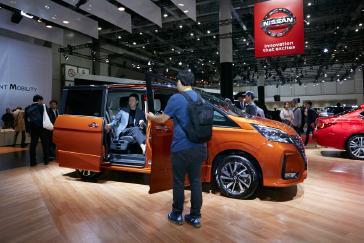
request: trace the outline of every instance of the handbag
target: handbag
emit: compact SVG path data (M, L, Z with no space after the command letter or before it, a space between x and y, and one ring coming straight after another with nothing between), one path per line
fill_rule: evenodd
M52 131L54 128L53 124L51 122L47 112L47 109L44 103L43 105L44 109L43 114L43 128L47 130Z

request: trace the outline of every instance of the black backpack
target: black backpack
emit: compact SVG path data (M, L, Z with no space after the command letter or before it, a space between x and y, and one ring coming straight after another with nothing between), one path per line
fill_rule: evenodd
M27 121L31 127L42 127L43 125L43 115L40 111L39 105L31 105L27 107L25 111L26 113Z
M213 108L207 103L197 94L198 98L197 101L193 101L191 97L185 92L179 93L184 96L188 103L187 112L189 117L189 121L187 127L183 127L181 122L177 120L190 141L194 143L204 143L210 140L212 136L213 118Z

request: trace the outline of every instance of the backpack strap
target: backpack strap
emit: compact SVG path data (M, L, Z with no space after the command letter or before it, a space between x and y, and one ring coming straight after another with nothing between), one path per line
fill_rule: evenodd
M191 103L194 102L190 96L191 95L189 95L185 92L184 91L179 93L180 94L189 102L187 103Z

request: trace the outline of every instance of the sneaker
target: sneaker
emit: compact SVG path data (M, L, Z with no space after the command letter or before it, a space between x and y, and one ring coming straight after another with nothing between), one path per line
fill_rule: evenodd
M145 144L141 144L140 146L142 150L144 155L145 155L146 149L146 145Z
M168 220L175 224L180 225L184 224L183 223L183 218L182 213L178 213L178 212L173 211L169 213L168 216Z
M201 226L201 218L199 217L191 216L190 214L186 214L185 217L184 216L186 222L190 224L194 227L196 228L200 228Z

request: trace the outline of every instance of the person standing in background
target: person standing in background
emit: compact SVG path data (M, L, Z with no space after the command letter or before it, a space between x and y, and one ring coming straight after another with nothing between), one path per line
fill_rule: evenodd
M291 103L292 105L293 118L292 125L293 127L299 135L301 134L302 116L301 110L298 106L297 108L297 100L295 99L293 99Z
M284 104L284 108L280 113L280 117L283 123L287 124L288 125L292 126L292 124L294 117L292 110L290 108L290 102L285 102Z
M262 110L260 103L259 105L259 101L255 100L254 103L256 105L257 109L257 116L264 118L265 118L265 113L263 109Z
M257 116L257 108L254 102L255 95L254 94L252 91L247 91L245 94L245 99L244 97L245 105L245 112L253 116Z
M15 133L14 138L13 147L15 147L17 143L17 138L19 134L20 132L21 134L21 146L23 149L26 145L25 143L26 135L25 130L26 132L25 125L24 115L24 111L21 107L17 107L15 111L13 112L14 118L14 127Z
M6 112L4 113L2 117L3 125L3 129L12 129L14 125L14 117L12 113L11 114L11 110L10 108L6 108Z
M44 111L43 102L43 97L39 95L35 95L33 98L33 104L25 108L25 116L24 118L25 122L26 132L30 133L31 138L30 151L29 149L30 155L30 165L34 167L37 163L36 158L36 147L38 143L39 138L41 139L43 151L43 161L46 166L49 161L49 135L48 130L43 128L43 115Z
M235 102L235 106L239 109L241 110L245 109L245 100L244 102L245 96L245 92L239 92L235 97L237 98L234 98L238 101Z
M305 122L306 132L305 145L306 147L309 141L309 137L313 130L315 125L316 120L318 116L317 112L313 109L312 108L312 102L310 101L306 101L305 104L305 115L306 119Z
M58 108L58 102L55 100L51 100L49 103L49 105L48 114L51 122L54 126L57 116L58 118L59 113ZM56 146L53 142L53 131L48 131L49 135L49 153L50 159L54 159L55 157Z

